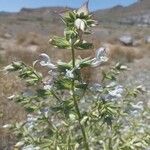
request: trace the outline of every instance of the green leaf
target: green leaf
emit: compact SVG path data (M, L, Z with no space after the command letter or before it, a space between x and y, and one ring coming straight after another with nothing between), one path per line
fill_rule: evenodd
M77 83L76 88L79 88L85 90L87 89L88 84L84 83L80 83L82 84L78 84Z
M69 41L65 40L67 39L63 37L54 36L53 39L50 40L50 43L56 47L64 49L71 49L71 45L70 45Z
M75 65L80 67L81 68L87 67L91 65L91 61L92 61L89 57L87 58L81 59L77 59L75 63Z
M60 72L66 72L66 69L70 70L72 67L72 61L68 63L62 62L58 62L58 68Z
M77 41L74 46L75 46L75 48L79 50L92 49L93 48L93 44L91 43L89 43L85 41L80 42L82 41Z
M51 95L51 92L47 90L42 89L38 89L37 92L37 97L45 99L46 98Z
M76 18L76 14L73 12L69 12L69 15L72 20L75 20Z
M81 121L80 123L83 125L85 125L88 120L88 116L84 116Z
M75 30L71 28L70 30L70 28L66 28L64 32L65 37L67 41L70 41L71 40L75 42L76 41L78 36L78 32Z
M55 83L55 84L57 88L57 89L61 90L66 89L66 90L70 90L72 86L72 81L68 79L64 78L60 78L62 79L58 79Z
M25 110L29 113L31 113L39 109L37 108L39 107L33 106L32 106L29 104L28 104L24 106Z

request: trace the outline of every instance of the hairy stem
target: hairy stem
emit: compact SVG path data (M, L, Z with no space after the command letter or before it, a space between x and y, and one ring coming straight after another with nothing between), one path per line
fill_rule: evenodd
M80 128L82 132L84 143L85 150L89 150L89 145L88 145L86 133L84 127L81 123L82 116L81 115L77 101L75 95L75 81L73 78L72 83L72 96L73 100L77 115L78 115L78 120ZM74 47L72 44L71 48L72 54L72 65L74 69L75 66L75 54Z

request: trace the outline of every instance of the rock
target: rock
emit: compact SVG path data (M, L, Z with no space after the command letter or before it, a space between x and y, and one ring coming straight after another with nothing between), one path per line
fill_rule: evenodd
M150 44L150 36L146 36L148 37L145 37L145 43Z
M38 48L38 46L36 45L29 45L25 48L29 51L32 52L36 52Z
M8 39L9 39L13 36L11 34L7 33L6 32L3 36L3 38Z
M134 47L142 45L142 40L137 40L133 41L133 46L136 46Z
M132 15L122 19L121 22L127 24L133 25L137 25L141 27L146 27L150 25L150 12L146 12L142 14Z
M133 45L134 40L132 36L130 35L124 35L120 37L119 40L121 43L127 46L129 46Z

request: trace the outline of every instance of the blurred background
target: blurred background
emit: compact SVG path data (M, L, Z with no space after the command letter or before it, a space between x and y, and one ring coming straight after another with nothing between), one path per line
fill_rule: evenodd
M98 26L92 29L92 36L84 36L88 41L92 41L95 45L93 49L86 51L77 51L76 56L80 55L82 57L94 56L95 50L101 46L107 47L110 51L110 61L108 65L101 68L95 69L93 75L93 70L87 70L86 73L87 77L91 82L100 81L100 74L101 70L106 68L111 64L118 62L120 62L128 66L131 69L120 76L119 81L124 85L134 86L143 84L148 91L142 98L148 102L150 98L150 25L150 0L90 0L89 7L94 19L98 21ZM63 35L63 30L64 26L60 18L59 14L64 13L67 11L80 7L86 1L82 0L10 0L0 0L0 70L13 61L20 60L32 66L32 62L37 59L39 54L42 52L49 54L53 61L60 60L64 60L66 61L70 59L70 52L67 50L59 50L52 47L48 42L53 35ZM20 80L13 74L9 75L5 75L0 71L0 126L5 124L22 120L26 115L23 109L19 106L8 100L7 97L21 90L23 87ZM0 127L0 150L10 150L15 140L12 134L4 132Z

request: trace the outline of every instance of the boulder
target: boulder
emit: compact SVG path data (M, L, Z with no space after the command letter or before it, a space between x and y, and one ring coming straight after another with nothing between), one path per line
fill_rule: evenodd
M8 39L12 38L12 35L8 33L5 33L3 36L3 38Z
M145 37L145 43L150 44L150 36L146 36L148 37Z
M142 45L142 40L136 40L134 41L133 42L133 46L137 47L138 46Z
M127 46L129 46L133 45L134 39L131 35L124 35L120 37L119 40L121 43Z
M38 49L38 45L29 45L25 48L29 51L32 52L36 52Z

